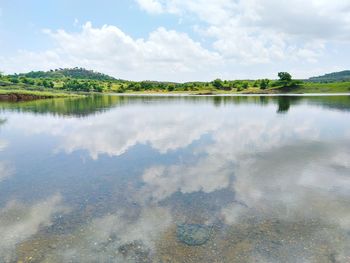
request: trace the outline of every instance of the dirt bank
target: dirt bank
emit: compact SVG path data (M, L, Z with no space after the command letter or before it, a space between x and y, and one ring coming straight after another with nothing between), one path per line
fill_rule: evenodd
M54 96L47 96L39 95L27 94L11 93L9 94L0 94L0 101L28 101L32 100L43 99L51 98Z

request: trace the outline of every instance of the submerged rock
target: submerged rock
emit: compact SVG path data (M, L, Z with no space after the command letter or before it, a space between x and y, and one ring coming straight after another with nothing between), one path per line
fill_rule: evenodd
M192 246L199 246L204 244L210 239L212 227L210 226L198 224L178 224L176 234L179 241L187 245Z
M130 260L133 262L146 263L150 263L152 262L150 258L150 249L144 246L142 242L134 241L134 242L121 245L118 249L118 252L122 254L125 260L129 262Z

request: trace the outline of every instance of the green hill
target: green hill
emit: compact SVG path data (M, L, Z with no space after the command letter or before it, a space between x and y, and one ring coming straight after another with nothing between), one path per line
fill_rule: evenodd
M63 68L47 71L32 71L28 73L23 73L16 75L17 77L36 78L50 78L55 79L68 78L79 79L100 80L114 80L116 79L112 77L92 70L87 70L83 68L79 68L75 67L77 68L67 68L61 69Z
M337 72L326 74L322 76L314 77L308 79L308 81L315 82L337 82L350 81L350 70L344 70L346 71Z

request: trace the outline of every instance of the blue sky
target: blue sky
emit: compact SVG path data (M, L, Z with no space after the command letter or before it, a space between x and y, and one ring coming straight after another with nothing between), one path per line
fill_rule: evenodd
M64 29L71 32L79 31L78 25L90 21L97 27L103 26L104 24L115 25L134 37L146 37L148 33L156 29L161 25L168 27L179 29L180 27L175 16L171 15L150 16L139 8L137 2L124 0L113 1L113 0L86 1L78 0L71 1L67 0L57 1L33 0L29 1L17 0L9 0L0 3L0 8L2 9L1 26L2 41L0 42L2 52L12 52L18 49L26 49L39 50L43 48L47 48L49 44L47 37L42 33L42 29Z
M311 0L306 2L299 0L168 0L112 0L86 1L0 0L0 71L7 73L46 70L53 68L79 66L104 72L119 78L138 80L144 79L182 81L197 80L209 80L219 77L224 79L274 77L278 71L289 71L296 77L303 78L338 70L349 69L350 41L350 2L342 0Z

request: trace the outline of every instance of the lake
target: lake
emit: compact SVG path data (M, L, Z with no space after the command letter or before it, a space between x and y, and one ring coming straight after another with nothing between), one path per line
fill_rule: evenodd
M14 103L0 102L0 262L249 262L350 262L350 96L113 96L96 96L84 98L44 100Z

